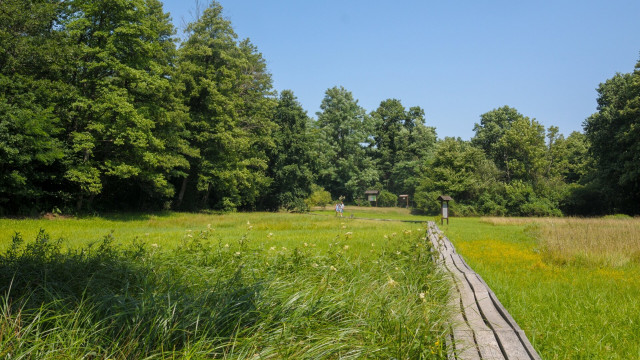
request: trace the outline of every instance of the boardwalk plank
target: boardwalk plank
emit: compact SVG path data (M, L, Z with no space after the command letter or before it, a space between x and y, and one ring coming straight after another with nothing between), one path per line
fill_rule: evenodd
M452 333L455 351L459 359L515 359L519 360L529 359L540 360L539 356L532 347L525 334L502 305L483 279L476 273L471 268L460 255L456 253L455 248L441 232L434 223L430 222L428 226L427 235L435 250L440 252L439 262L449 273L455 285L452 296L452 307L456 310L453 318Z

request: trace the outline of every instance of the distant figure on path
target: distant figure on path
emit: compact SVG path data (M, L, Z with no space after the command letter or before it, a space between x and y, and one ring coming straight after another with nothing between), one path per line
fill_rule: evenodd
M344 204L342 201L339 206L340 217L343 217L344 208Z
M336 203L335 206L336 215L337 217L340 213L340 204Z

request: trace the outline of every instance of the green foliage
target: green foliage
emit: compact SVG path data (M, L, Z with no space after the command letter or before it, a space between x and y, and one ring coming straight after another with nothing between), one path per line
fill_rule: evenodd
M311 153L313 141L307 128L309 118L291 91L286 90L281 93L278 104L275 109L274 121L278 126L273 135L275 146L269 155L268 175L273 180L268 194L264 200L264 207L275 210L282 208L289 210L307 210L304 200L310 195L314 177L312 171L314 160Z
M191 142L199 154L190 158L191 168L189 177L183 180L181 195L177 198L177 206L181 207L185 198L189 199L187 207L223 209L252 208L273 182L267 175L268 161L266 152L275 146L271 137L275 126L271 119L275 102L271 88L271 75L267 72L265 61L248 40L237 42L231 23L222 16L222 7L213 1L197 20L187 27L188 39L181 45L178 69L178 75L182 83L184 105L189 107L189 120L187 124Z
M334 87L325 91L325 96L320 107L322 111L317 114L318 118L315 125L318 128L316 150L318 156L317 183L329 190L334 198L345 195L349 201L356 197L378 180L378 171L372 159L366 155L364 146L369 140L371 122L364 109L360 107L351 93L342 87Z
M597 172L595 182L601 185L602 196L609 199L609 205L602 210L609 212L627 212L633 214L640 214L640 208L640 143L640 61L637 61L634 73L617 74L612 78L601 84L598 88L598 111L583 122L585 133L591 145L590 150L595 162Z
M307 199L305 199L305 203L309 209L314 206L320 206L324 207L332 202L332 198L330 193L319 186L315 184L311 186L311 193Z
M420 163L432 155L436 140L435 128L425 126L424 111L419 107L412 107L407 111L398 99L389 99L381 102L379 107L370 114L374 125L374 147L373 153L380 171L380 180L384 187L395 193L414 194L420 174Z
M397 206L398 196L386 190L381 190L377 198L377 202L378 206L389 207Z

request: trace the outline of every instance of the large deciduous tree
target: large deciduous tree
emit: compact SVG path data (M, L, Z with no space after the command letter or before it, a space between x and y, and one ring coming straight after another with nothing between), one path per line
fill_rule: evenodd
M64 7L60 2L7 0L0 2L0 213L28 213L51 209L59 205L66 198L62 187L64 168L64 131L62 119L74 90L65 75L69 53L65 34L57 25Z
M81 209L85 199L91 200L102 193L101 202L117 207L124 206L137 208L148 206L156 207L158 202L167 204L174 194L171 178L184 175L189 166L184 156L193 152L184 138L185 109L179 100L175 85L172 66L176 55L173 27L159 0L77 0L69 2L68 15L62 23L71 39L77 46L74 50L73 71L69 77L77 91L77 97L71 105L71 111L65 124L69 151L65 178L76 187L77 207Z
M482 149L503 173L507 182L514 180L536 181L538 177L543 175L546 163L545 128L535 120L524 116L511 107L505 106L481 115L481 122L474 127L475 135L472 139L472 143Z
M417 185L420 174L420 166L432 153L435 146L436 138L435 128L425 126L424 111L419 107L412 107L407 111L398 99L388 99L381 102L380 106L370 114L374 125L375 155L380 173L380 181L387 190L395 194L413 194Z
M182 205L183 199L188 199L187 207L202 207L229 210L254 207L259 197L267 190L271 182L267 174L268 159L265 152L274 146L271 136L274 126L271 120L276 101L272 89L271 78L262 57L248 40L239 43L229 21L223 18L221 5L213 1L196 21L187 26L188 38L180 49L180 77L184 85L184 102L189 108L190 119L188 127L192 144L199 150L199 155L191 157L192 168L189 177L190 181L183 180L177 203Z
M353 199L362 194L366 188L376 183L378 179L378 172L374 162L367 156L365 149L369 141L372 128L366 112L353 97L352 93L341 87L333 87L326 91L320 107L322 111L317 114L318 118L316 124L319 130L319 142L317 152L319 157L318 174L318 184L330 191L333 197L345 196L349 199Z
M297 100L292 91L284 90L280 95L273 118L277 128L272 135L276 146L269 153L269 166L268 175L273 180L263 206L273 210L284 208L288 210L301 210L306 207L304 201L310 194L314 179L313 170L314 159L312 155L312 140L309 125L309 118L305 111Z
M607 199L608 211L613 212L620 211L636 214L640 214L640 61L637 61L634 73L618 74L598 86L598 112L590 116L583 124L586 135L591 145L590 151L595 161L597 172L597 181L605 199Z

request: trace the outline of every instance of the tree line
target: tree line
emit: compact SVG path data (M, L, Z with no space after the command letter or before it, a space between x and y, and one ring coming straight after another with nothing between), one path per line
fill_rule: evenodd
M590 215L619 212L639 214L640 206L640 61L632 74L617 74L598 88L598 112L584 121L584 133L574 132L565 138L554 125L546 129L538 122L505 105L481 115L470 142L455 138L437 139L436 128L426 125L424 109L404 106L399 99L384 99L377 109L367 113L349 91L340 86L327 89L316 118L309 117L291 90L275 91L263 56L249 40L239 38L215 1L187 26L184 41L179 41L169 17L158 0L74 0L65 2L46 0L7 0L0 2L0 214L31 214L48 211L76 212L167 209L186 210L304 210L316 202L343 197L349 202L365 205L364 190L379 189L382 203L394 205L399 194L408 194L419 211L437 213L437 195L449 194L457 201L452 210L464 215Z

